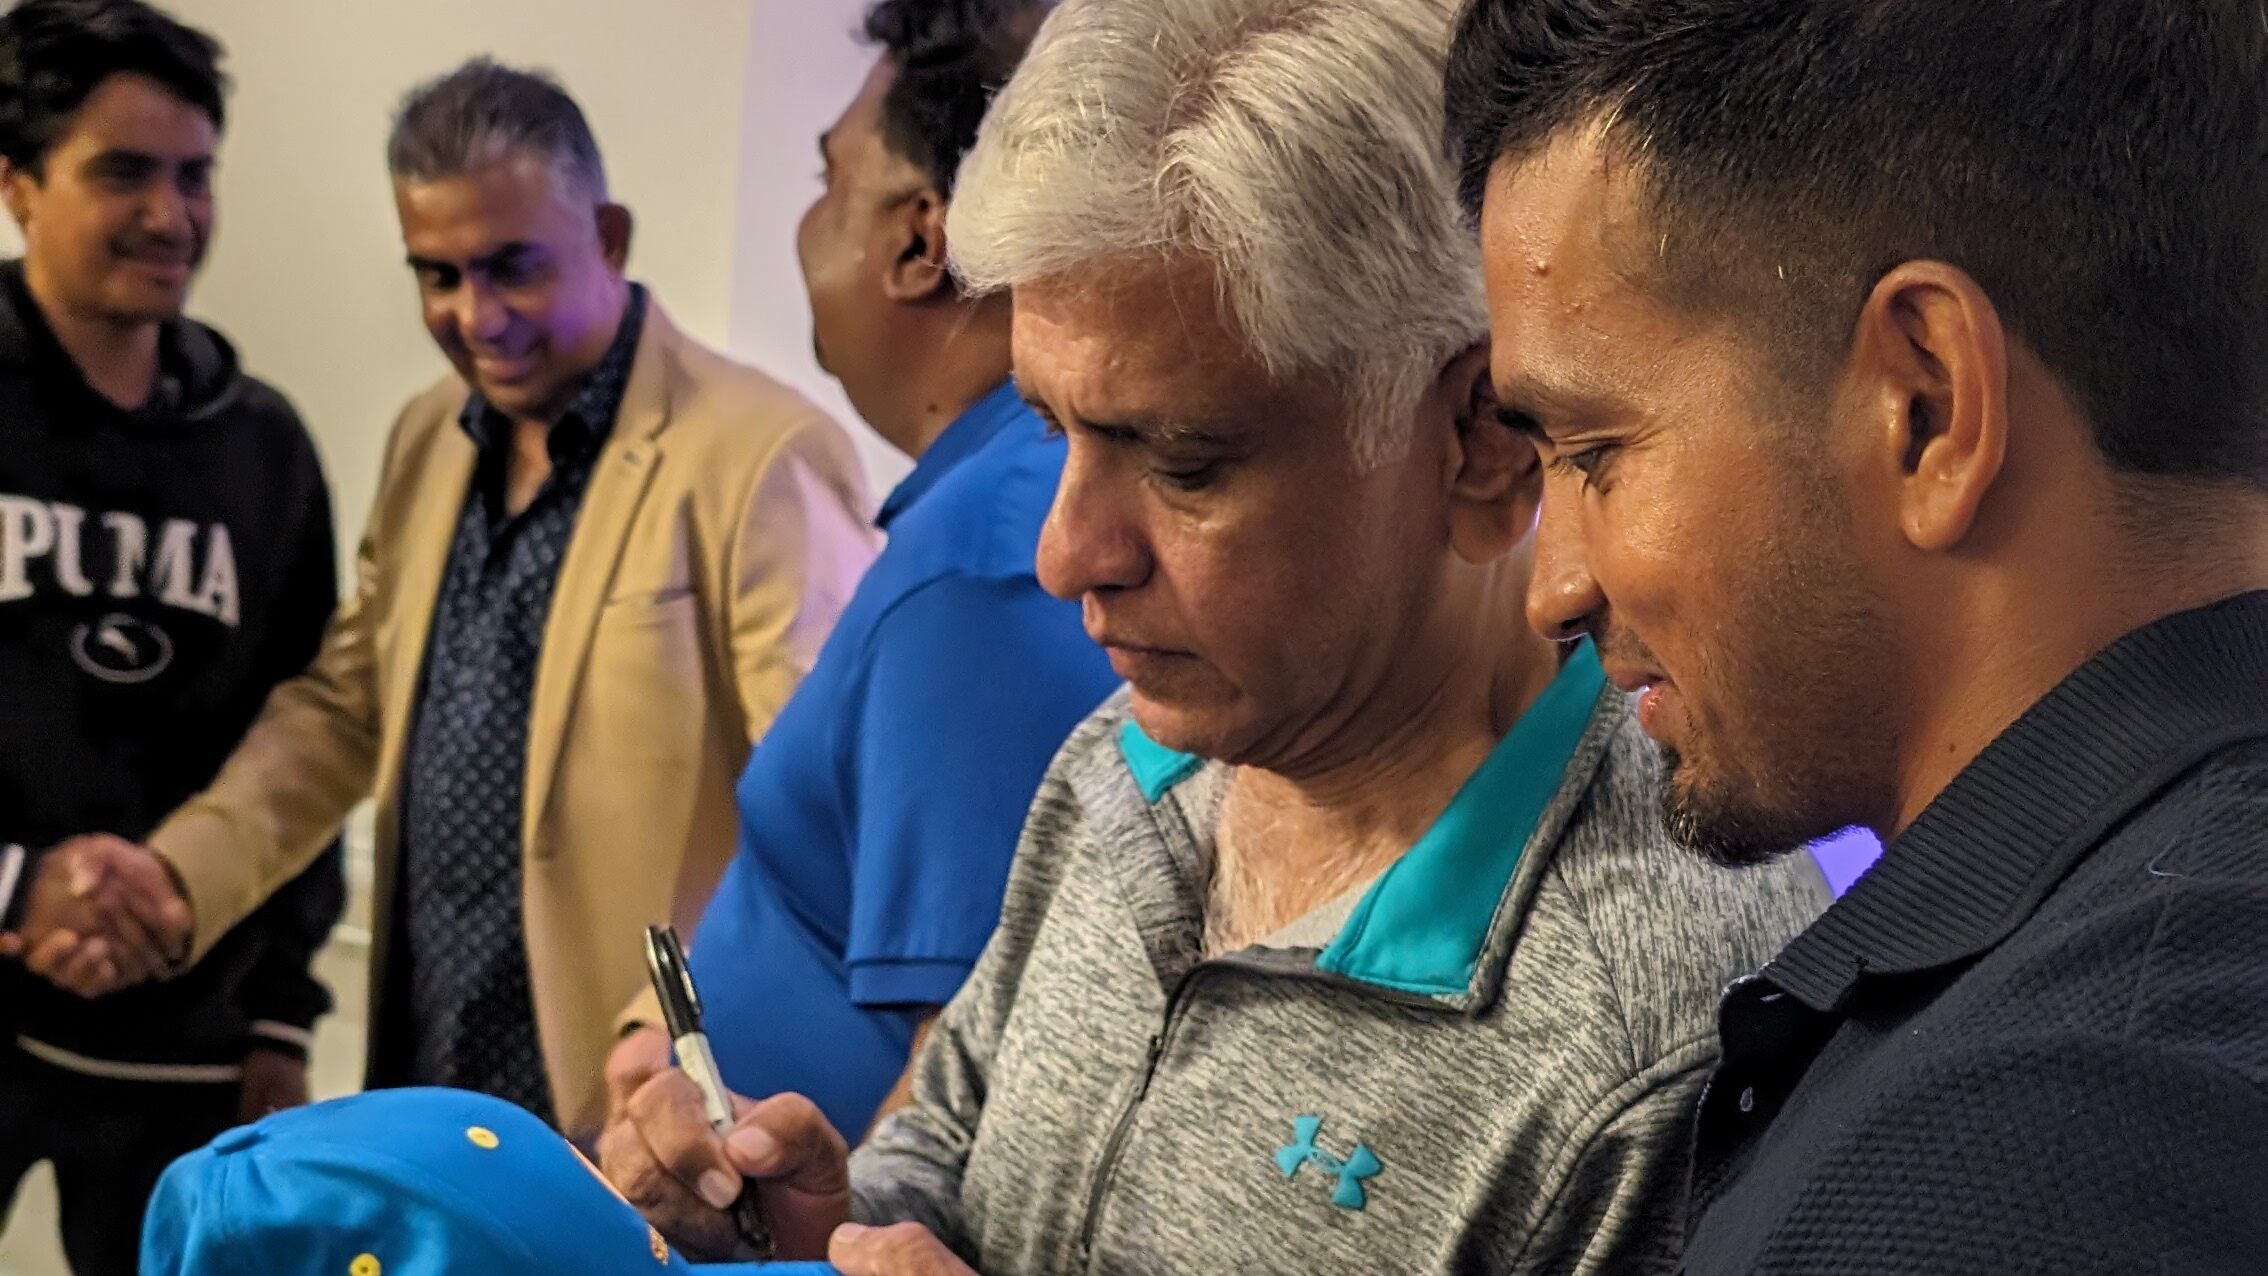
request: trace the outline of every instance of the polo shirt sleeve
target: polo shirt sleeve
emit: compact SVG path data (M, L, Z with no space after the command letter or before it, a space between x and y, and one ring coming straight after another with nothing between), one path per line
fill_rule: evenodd
M953 575L926 582L895 603L872 632L850 750L855 759L850 917L845 952L852 1001L863 1006L942 1006L962 984L997 921L1004 884L1030 802L1059 746L1116 684L1105 657L1083 633L1077 605L1048 597L1030 575L1003 578Z

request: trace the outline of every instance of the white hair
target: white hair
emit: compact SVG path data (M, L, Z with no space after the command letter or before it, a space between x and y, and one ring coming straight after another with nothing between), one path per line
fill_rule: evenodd
M1457 0L1065 0L1045 23L1020 68L993 104L959 173L946 234L955 272L974 294L1121 265L1127 257L1193 255L1213 266L1229 318L1271 375L1328 372L1351 399L1354 454L1367 465L1397 456L1407 441L1408 414L1448 360L1486 337L1478 244L1455 199L1455 174L1443 141L1442 77Z

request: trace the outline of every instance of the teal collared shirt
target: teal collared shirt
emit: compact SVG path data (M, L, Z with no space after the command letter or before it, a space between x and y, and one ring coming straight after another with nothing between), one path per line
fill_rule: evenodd
M1421 996L1456 996L1469 989L1499 904L1590 722L1606 681L1594 648L1587 640L1575 648L1555 677L1469 777L1429 830L1366 890L1341 928L1317 958L1317 967L1359 982ZM1120 750L1145 798L1154 803L1203 767L1203 760L1153 742L1130 717L1119 732Z

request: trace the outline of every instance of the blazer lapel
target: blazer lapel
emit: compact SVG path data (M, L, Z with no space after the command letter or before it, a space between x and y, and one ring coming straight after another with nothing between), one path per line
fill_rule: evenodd
M551 601L532 699L523 813L523 836L528 855L540 858L548 856L547 840L539 838L540 820L554 782L572 703L586 666L594 633L631 529L661 454L657 438L668 421L668 323L652 302L611 439L592 474Z
M399 667L385 684L380 739L405 742L387 752L381 765L398 772L427 649L430 627L437 607L438 593L478 455L470 439L453 423L457 409L452 407L432 442L430 459L416 482L419 497L404 515L403 551L393 599L395 630L391 640ZM391 791L393 776L381 774L376 791L383 797Z

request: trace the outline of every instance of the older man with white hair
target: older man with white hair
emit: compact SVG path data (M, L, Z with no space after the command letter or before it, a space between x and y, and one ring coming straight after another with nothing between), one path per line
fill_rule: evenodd
M619 1183L667 1233L705 1253L734 1251L727 1215L700 1202L703 1182L754 1179L783 1253L826 1253L847 1272L1332 1271L1651 1272L1675 1265L1687 1119L1712 1058L1716 995L1814 917L1826 895L1809 861L1735 873L1678 851L1661 828L1655 755L1590 647L1543 642L1520 619L1540 480L1536 452L1498 419L1487 383L1480 270L1439 143L1451 0L1068 0L1048 23L966 160L948 228L956 267L974 289L1014 289L1013 352L1025 396L1069 441L1069 457L1038 555L1042 583L1083 603L1087 626L1130 686L1079 728L1054 763L1024 830L998 933L915 1062L913 1101L852 1156L799 1096L749 1103L723 1138L709 1133L690 1082L662 1073L624 1113L649 1153Z

